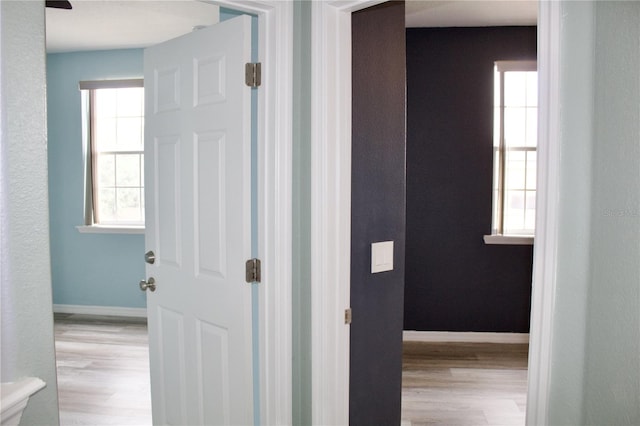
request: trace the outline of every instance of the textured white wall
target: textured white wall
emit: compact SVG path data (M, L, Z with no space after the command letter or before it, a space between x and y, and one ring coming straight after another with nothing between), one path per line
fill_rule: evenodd
M38 376L46 382L48 386L33 397L23 415L22 425L58 425L58 411L52 309L49 241L46 134L44 1L2 1L0 3L0 19L1 161L1 239L2 369L2 381L11 381L27 376Z
M549 425L582 425L586 326L589 281L591 198L591 154L593 135L593 93L594 89L593 70L593 3L566 1L561 3L560 64L559 87L561 140L560 145L560 184L556 285L553 332L549 408Z
M592 200L590 285L587 330L585 376L585 411L584 424L593 425L613 424L618 425L640 425L640 1L622 2L595 2L595 83Z
M560 108L561 137L558 265L555 297L548 425L640 425L640 2L582 2L564 1L562 5Z

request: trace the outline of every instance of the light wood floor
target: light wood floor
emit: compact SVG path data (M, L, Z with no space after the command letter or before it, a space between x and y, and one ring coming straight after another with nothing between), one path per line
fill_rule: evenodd
M524 425L527 372L527 345L509 344L457 344L404 342L402 412L403 426L443 425ZM147 327L143 319L56 314L55 328L61 425L121 425L151 425Z
M402 410L403 426L442 425L499 425L520 426L524 425L527 385L527 360L528 344L442 343L404 342L403 351L403 381Z
M55 331L60 413L61 426L78 425L89 425L93 426L106 425L152 425L149 377L148 345L146 319L56 314L55 319Z

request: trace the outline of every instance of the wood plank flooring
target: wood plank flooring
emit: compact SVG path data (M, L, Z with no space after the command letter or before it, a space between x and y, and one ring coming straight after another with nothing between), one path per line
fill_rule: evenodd
M528 345L522 344L450 343L437 343L405 342L403 348L403 363L402 426L445 425L499 425L520 426L524 425L527 387L527 362Z
M121 426L132 425L142 426L152 424L150 394L147 327L145 319L55 314L55 331L60 413L61 426L76 425L117 425Z
M527 374L527 345L511 344L433 343L405 342L403 362L402 426L449 425L499 425L524 426ZM55 314L55 328L61 425L101 425L140 426L151 425L147 328L145 319Z

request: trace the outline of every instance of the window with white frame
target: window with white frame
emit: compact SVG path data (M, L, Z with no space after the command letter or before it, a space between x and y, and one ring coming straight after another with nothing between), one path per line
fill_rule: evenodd
M494 82L494 166L493 199L493 234L503 236L516 236L533 237L535 229L536 190L537 120L538 113L537 92L537 67L535 61L499 61L495 63Z
M142 79L125 80L84 81L79 83L82 96L86 153L85 218L85 225L124 226L144 226L144 92Z

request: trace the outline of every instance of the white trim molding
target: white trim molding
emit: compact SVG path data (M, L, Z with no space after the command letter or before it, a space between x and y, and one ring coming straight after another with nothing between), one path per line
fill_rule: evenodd
M98 225L80 225L75 228L81 233L109 234L138 234L145 235L145 226L124 226L120 225L116 226Z
M258 59L262 64L262 83L258 90L258 254L262 263L262 281L259 286L260 368L260 423L271 425L289 425L292 421L292 214L292 149L293 1L214 0L218 5L257 15L259 36Z
M542 1L538 4L539 11L538 26L538 72L539 86L538 156L536 227L533 272L528 378L526 425L542 425L548 422L554 307L556 288L556 264L558 243L560 155L560 140L561 139L559 85L561 46L560 42L562 17L561 12L562 2Z
M524 344L529 343L529 333L509 333L487 332L461 332L423 331L405 330L403 333L403 341L408 342L445 343L493 343L516 344Z
M523 236L491 234L492 235L484 235L483 238L485 244L490 245L534 245L534 237L530 236Z
M120 307L114 306L75 305L59 304L53 304L53 313L79 314L84 315L109 316L124 317L132 317L147 318L147 308Z
M351 136L351 12L383 2L378 0L372 1L318 1L312 3L311 62L311 170L311 252L313 261L311 274L312 398L312 425L336 425L349 423L349 326L344 324L344 313L350 304Z

